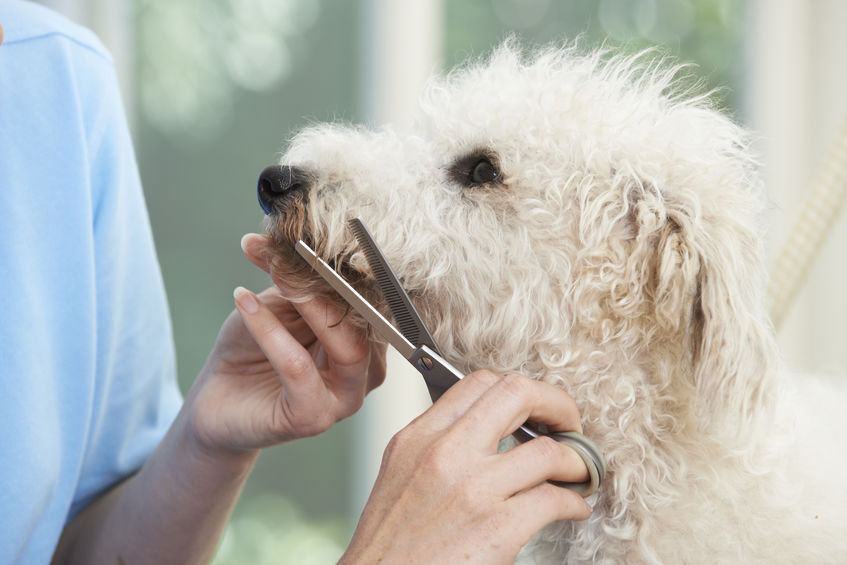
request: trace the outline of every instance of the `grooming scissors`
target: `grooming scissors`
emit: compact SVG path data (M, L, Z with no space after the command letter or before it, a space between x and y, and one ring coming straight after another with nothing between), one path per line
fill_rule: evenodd
M435 342L361 218L349 220L349 225L363 251L383 296L386 300L399 331L309 247L300 239L294 248L341 297L371 324L378 333L412 364L423 375L433 403L451 386L465 376L443 358ZM542 423L526 422L511 435L518 441L523 443L539 436L545 435L572 448L583 460L589 472L589 480L579 483L549 481L555 485L573 490L585 498L596 492L606 473L605 459L596 445L578 432L548 432Z

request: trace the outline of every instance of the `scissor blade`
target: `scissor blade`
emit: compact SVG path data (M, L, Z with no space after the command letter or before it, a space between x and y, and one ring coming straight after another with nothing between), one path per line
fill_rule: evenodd
M408 296L361 218L351 219L348 223L362 249L382 294L400 331L409 342L416 345L426 345L438 354L439 349Z
M333 269L327 263L320 259L310 247L301 240L294 246L297 253L306 260L327 283L342 296L342 298L375 328L377 332L403 356L409 358L416 348L398 331L368 302Z

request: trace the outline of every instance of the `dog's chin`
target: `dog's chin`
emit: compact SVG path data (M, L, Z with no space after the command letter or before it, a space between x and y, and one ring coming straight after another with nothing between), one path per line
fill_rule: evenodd
M349 306L329 285L295 250L296 243L301 240L312 249L365 298L387 316L387 308L372 276L361 269L367 266L361 265L353 266L352 257L349 251L341 252L327 248L320 242L315 242L306 222L299 223L288 218L272 215L266 220L266 231L268 238L263 253L270 274L275 284L286 292L291 292L291 298L320 298L334 304L362 326L366 325L363 319L350 310Z
M270 274L275 283L282 288L286 287L303 294L312 293L318 286L319 278L313 270L295 251L295 245L300 239L312 248L313 244L313 238L302 222L296 222L285 216L277 214L267 216L265 223L265 230L268 237L262 253Z

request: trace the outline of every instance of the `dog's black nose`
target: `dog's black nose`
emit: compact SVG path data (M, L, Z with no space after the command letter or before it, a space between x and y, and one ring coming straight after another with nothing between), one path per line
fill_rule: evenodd
M266 214L271 214L273 210L273 203L286 196L308 188L308 175L302 170L295 167L280 165L272 165L265 168L259 175L257 186L259 204Z

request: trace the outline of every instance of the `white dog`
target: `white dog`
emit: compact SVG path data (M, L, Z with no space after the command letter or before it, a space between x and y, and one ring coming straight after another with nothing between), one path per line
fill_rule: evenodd
M410 132L320 125L296 135L281 162L285 186L263 190L274 270L316 292L328 292L291 249L298 238L306 240L370 298L376 300L369 269L345 223L362 215L447 356L461 370L517 371L565 388L578 402L586 432L604 451L610 472L593 502L594 514L586 522L553 524L536 538L532 558L544 563L847 563L847 448L840 432L847 430L847 387L844 382L790 381L785 376L763 300L765 278L759 225L764 196L744 131L710 106L709 97L680 92L675 69L644 58L580 52L574 47L545 50L526 56L510 41L488 58L432 82L422 97L422 117Z

